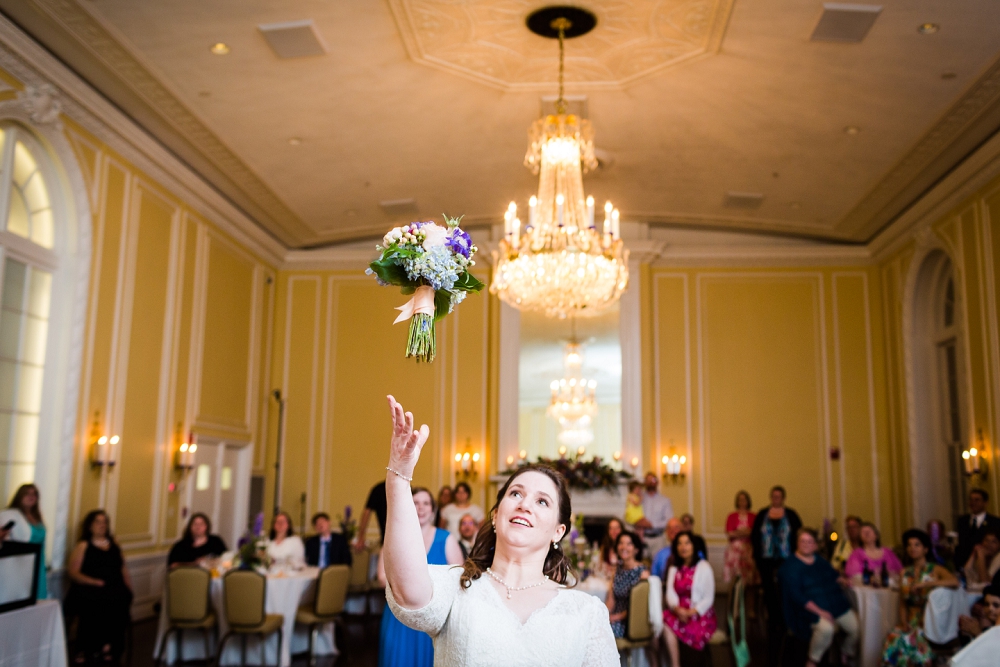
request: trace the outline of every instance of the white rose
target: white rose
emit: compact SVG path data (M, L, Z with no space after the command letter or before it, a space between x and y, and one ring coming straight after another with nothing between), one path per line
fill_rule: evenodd
M402 238L403 232L401 227L395 227L386 234L383 240L383 245L387 247L394 242L398 241Z
M434 247L442 246L446 244L448 229L434 224L426 224L420 228L425 233L425 239L422 245L425 250L429 250Z

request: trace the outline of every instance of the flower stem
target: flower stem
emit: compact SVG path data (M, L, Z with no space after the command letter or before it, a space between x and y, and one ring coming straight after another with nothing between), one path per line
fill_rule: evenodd
M406 353L406 357L415 357L418 362L424 361L432 362L436 355L436 332L433 314L416 313L411 319Z

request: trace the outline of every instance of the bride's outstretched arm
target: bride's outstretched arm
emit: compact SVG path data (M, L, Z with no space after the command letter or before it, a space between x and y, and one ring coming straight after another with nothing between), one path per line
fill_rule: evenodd
M393 423L393 429L388 467L396 472L387 471L386 483L387 511L386 529L382 555L384 562L386 580L397 603L404 608L420 609L430 601L433 593L421 529L412 498L410 483L402 477L412 478L420 452L429 434L428 426L422 425L418 431L413 429L413 414L404 411L402 407L392 396L388 396Z

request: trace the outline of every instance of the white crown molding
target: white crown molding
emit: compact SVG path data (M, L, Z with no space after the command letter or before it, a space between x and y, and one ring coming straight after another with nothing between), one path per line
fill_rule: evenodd
M59 91L62 112L182 200L221 230L232 236L263 259L277 266L283 262L287 249L134 122L6 18L0 15L0 66L24 84L38 89L47 84Z
M872 256L868 246L818 244L814 245L741 245L737 244L697 245L668 244L651 265L658 267L701 266L708 264L715 266L792 266L803 267L826 266L864 266L871 263Z

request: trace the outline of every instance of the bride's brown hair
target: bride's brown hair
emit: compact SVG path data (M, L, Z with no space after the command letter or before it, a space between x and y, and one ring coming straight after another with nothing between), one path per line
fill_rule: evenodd
M464 564L464 571L460 578L461 584L464 588L468 588L474 580L480 578L487 568L493 564L497 538L493 523L498 506L507 493L509 487L516 478L527 472L536 472L546 475L558 488L559 522L570 529L571 503L565 479L555 468L541 464L531 464L519 468L507 481L498 492L496 502L478 532L472 550ZM568 584L569 574L573 574L573 586L577 577L572 571L570 561L563 551L551 543L543 567L543 573L557 584Z

